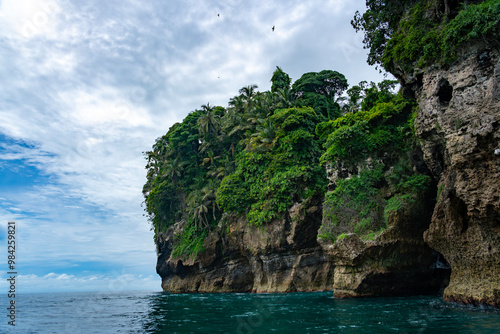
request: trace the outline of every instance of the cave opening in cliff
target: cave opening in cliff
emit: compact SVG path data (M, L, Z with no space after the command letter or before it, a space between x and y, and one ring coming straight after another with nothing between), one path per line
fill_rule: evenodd
M442 105L448 105L451 100L453 93L453 88L448 81L448 80L444 79L439 82L439 87L437 95L438 95L439 100Z
M434 277L432 278L436 280L435 286L439 288L438 295L442 295L444 290L449 284L451 273L451 267L447 261L442 254L434 250L434 258L435 260L431 267L432 272Z

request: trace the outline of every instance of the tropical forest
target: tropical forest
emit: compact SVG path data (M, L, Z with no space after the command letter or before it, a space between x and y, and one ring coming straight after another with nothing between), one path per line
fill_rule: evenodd
M145 153L147 177L143 190L147 214L152 224L158 253L157 269L165 291L189 292L198 291L288 292L333 289L336 297L390 296L441 292L446 300L498 306L499 234L496 227L500 217L498 186L499 141L498 98L500 4L498 0L474 1L442 0L366 0L366 12L354 14L351 23L354 30L364 34L364 45L368 52L367 62L383 72L391 73L397 80L351 83L335 68L305 73L299 78L292 78L278 65L270 75L270 91L259 91L255 82L243 87L223 106L204 105L188 114L183 121L175 124Z

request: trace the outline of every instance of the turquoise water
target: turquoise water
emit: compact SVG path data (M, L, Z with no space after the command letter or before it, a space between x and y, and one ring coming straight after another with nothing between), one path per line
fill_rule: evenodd
M18 295L15 302L18 306L15 332L10 329L5 318L0 325L0 332L15 333L498 333L500 328L500 311L496 310L465 307L444 302L438 297L377 298L348 300L333 299L332 292L280 294L173 294L154 292L127 291L123 292L66 293Z

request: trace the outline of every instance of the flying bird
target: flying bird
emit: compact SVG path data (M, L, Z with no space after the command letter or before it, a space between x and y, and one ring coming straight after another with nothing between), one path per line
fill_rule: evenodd
M273 33L275 29L275 26L273 26L272 29Z

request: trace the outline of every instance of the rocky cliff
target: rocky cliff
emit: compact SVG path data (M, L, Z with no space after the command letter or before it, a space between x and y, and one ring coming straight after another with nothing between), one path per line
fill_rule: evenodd
M331 290L333 282L333 266L316 240L317 231L321 223L321 201L317 199L304 203L296 204L285 214L284 218L262 227L250 226L243 218L233 217L226 217L215 231L209 234L205 241L205 251L192 258L179 258L172 254L173 239L183 227L182 222L176 224L158 238L159 253L157 271L162 278L162 286L165 291L174 292L283 292Z
M437 184L437 193L427 193L427 198L436 198L436 203L423 202L404 208L388 219L389 227L373 241L362 241L353 233L326 248L335 266L334 277L334 294L340 297L349 297L402 294L434 291L447 282L447 268L451 268L451 278L443 294L445 300L469 304L483 304L500 307L500 96L500 65L499 50L478 43L462 51L453 64L448 67L434 66L410 73L396 72L406 93L416 97L419 110L414 123L423 161ZM416 167L421 164L413 162Z
M355 233L349 233L335 242L326 242L317 236L324 219L322 197L296 204L280 219L259 227L247 223L245 219L237 216L225 216L215 231L210 232L204 243L205 251L191 258L173 256L172 249L175 239L183 229L183 222L176 223L165 232L158 235L157 242L159 253L157 270L162 278L162 287L167 292L278 292L334 290L337 297L349 297L435 293L447 285L450 266L452 274L443 295L446 300L475 304L500 305L500 58L498 50L477 45L464 51L450 67L431 67L411 74L397 73L405 91L414 94L419 104L414 126L419 144L414 154L419 157L412 161L414 169L423 169L434 178L433 187L410 204L405 204L387 217L388 228L372 240L361 240ZM334 170L333 174L339 177L342 173Z
M277 220L265 227L250 226L244 219L236 217L226 217L215 232L211 233L205 240L205 250L196 256L189 258L177 257L171 253L175 238L183 228L182 222L176 224L160 236L158 243L160 251L156 270L162 278L162 287L166 291L178 293L185 292L282 292L334 290L336 297L398 296L404 295L437 294L448 282L449 268L440 255L423 242L422 233L429 226L434 201L422 196L417 203L406 205L389 217L389 227L372 241L362 241L354 232L333 244L317 237L322 221L323 212L321 198L294 205L281 220Z
M157 271L162 278L162 289L173 292L279 292L333 290L336 297L389 296L443 292L445 300L500 307L500 53L497 39L499 26L491 23L500 9L494 1L487 1L476 7L470 5L461 17L457 1L442 13L440 2L426 1L409 10L379 62L399 79L403 94L397 95L388 92L386 83L377 87L353 86L365 95L360 109L353 89L348 114L321 121L312 108L279 108L249 134L238 133L243 127L233 119L247 109L249 129L261 110L254 108L253 94L246 96L245 108L195 111L157 142L148 156L148 181L144 189L149 214L155 228L158 253ZM356 22L369 32L373 22L394 25L398 20L387 22L374 1L367 17L357 15ZM381 55L380 40L374 39L370 56L374 63ZM469 31L469 24L487 32L478 40L476 31L465 39L455 40ZM308 73L298 81L316 77L317 73ZM201 126L214 123L211 132ZM320 161L327 166L327 177L323 172ZM436 40L444 43L433 45L424 43ZM208 147L216 151L203 154ZM216 159L226 162L219 167Z
M349 297L395 296L432 294L439 294L448 283L450 271L447 263L442 259L440 254L430 248L423 240L423 232L428 228L434 203L429 193L424 193L413 203L404 205L388 217L388 228L371 241L363 240L354 233L349 234L330 245L322 243L334 266L334 296L342 298Z
M500 100L500 69L499 50L479 44L466 49L449 68L428 68L416 75L403 77L403 84L414 91L419 102L419 112L415 121L416 132L421 144L425 162L438 182L438 197L429 229L425 232L424 239L432 248L442 254L452 269L450 283L444 292L444 299L474 304L479 303L500 307Z

